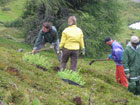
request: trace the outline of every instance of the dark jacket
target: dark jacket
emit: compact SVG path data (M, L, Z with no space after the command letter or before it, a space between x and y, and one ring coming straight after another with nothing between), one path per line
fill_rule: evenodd
M130 73L130 80L135 80L133 81L140 80L140 45L137 46L136 49L133 47L131 43L129 43L126 48L123 55L123 63L124 69L126 74Z
M36 40L35 45L34 47L38 47L41 42L43 41L51 43L55 43L56 42L58 38L58 34L56 28L53 26L52 26L49 32L43 32L43 29L41 29Z

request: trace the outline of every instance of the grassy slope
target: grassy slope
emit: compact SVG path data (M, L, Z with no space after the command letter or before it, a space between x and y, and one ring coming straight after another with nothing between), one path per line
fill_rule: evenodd
M27 52L31 51L32 47L24 43L18 42L17 40L22 33L17 30L18 29L12 28L6 28L1 25L0 26L0 55L1 53L0 60L0 100L1 100L9 105L30 105L33 99L37 98L36 97L40 100L43 105L74 105L73 98L76 96L82 97L81 98L84 105L88 105L88 101L92 88L94 91L91 96L91 101L92 105L125 105L127 102L127 105L139 105L140 101L140 98L137 97L130 93L124 88L115 82L115 64L112 62L96 62L91 66L87 65L91 59L79 59L78 64L78 68L82 70L80 70L80 75L82 75L86 83L84 87L80 87L71 85L65 83L57 77L57 72L53 70L53 67L58 66L59 66L59 62L56 60L57 58L53 51L45 52L40 53L47 56L49 61L53 64L52 67L48 68L49 70L45 72L44 70L39 69L34 65L32 65L22 60L22 57L25 52ZM17 52L19 48L23 48L23 52L21 53ZM12 38L10 37L6 37L8 36L12 36ZM6 19L3 21L7 21Z
M0 21L3 22L10 21L14 20L20 16L21 16L24 4L26 0L12 0L14 1L10 2L6 5L2 7L0 7ZM10 11L2 11L2 8L10 8Z
M140 30L137 30L131 29L127 26L138 21L140 21L140 13L139 15L140 11L140 3L136 3L129 0L121 0L121 1L123 5L123 10L121 12L121 18L123 22L122 23L122 30L118 36L117 34L118 38L117 39L122 43L123 43L124 46L125 44L126 39L131 39L129 38L133 35L136 35L140 37Z
M53 69L54 66L59 66L59 62L57 61L56 60L56 55L55 57L51 50L47 53L43 52L42 54L48 56L48 60L52 63L53 63L53 66L49 68L50 69L46 72L40 69L36 68L36 66L28 64L28 63L23 61L22 58L23 54L26 52L31 51L31 46L28 45L23 43L16 42L12 40L0 36L0 55L1 53L0 60L0 82L1 80L0 89L1 87L0 94L0 100L2 100L6 103L10 105L10 103L12 103L16 105L29 105L32 100L36 97L40 100L43 105L74 105L73 101L72 101L75 96L79 96L81 97L84 104L87 105L88 103L88 99L92 88L94 91L91 97L91 102L97 105L115 105L112 103L116 102L116 105L120 105L125 103L127 100L129 105L135 104L136 105L140 102L139 98L138 98L130 93L124 88L115 82L114 74L115 68L115 64L112 62L97 62L91 66L88 66L89 59L85 59L85 61L82 59L79 60L78 68L81 68L80 74L82 75L84 80L85 80L86 84L84 87L73 86L66 83L65 83L57 77L57 74ZM24 51L24 52L19 54L18 49L23 47Z

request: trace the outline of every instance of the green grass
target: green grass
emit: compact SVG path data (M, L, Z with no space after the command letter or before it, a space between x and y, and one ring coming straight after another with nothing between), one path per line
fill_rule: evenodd
M78 61L78 68L81 71L79 72L86 84L82 88L78 86L70 85L64 82L59 78L58 79L57 73L53 68L60 65L56 55L53 50L45 52L41 52L40 54L47 57L52 66L48 68L48 71L44 71L31 64L27 62L22 59L25 53L30 52L33 46L29 45L26 43L17 40L23 38L23 34L20 30L13 28L6 28L0 23L0 100L4 102L5 104L10 105L29 105L33 104L52 105L75 105L73 100L76 96L80 97L84 105L89 105L89 97L91 93L91 105L126 105L124 104L131 105L139 105L140 101L140 98L135 96L120 84L116 83L115 76L115 69L116 67L114 62L96 62L89 66L90 58L80 58ZM131 5L129 0L125 0L124 3L129 4L125 11L122 11L123 27L122 31L117 39L123 43L124 43L126 38L130 38L132 32L139 34L139 31L132 30L128 29L127 25L134 22L139 20L139 14L136 14L140 9L137 7ZM24 2L24 0L16 0L16 2L12 2L6 5L6 6L11 8L13 10L8 12L4 12L0 10L0 21L4 21L3 22L15 20L19 16L22 14L21 6ZM19 48L23 48L23 52L18 52ZM129 22L128 20L127 16L129 18ZM11 18L7 17L10 16Z
M76 97L76 96L81 97L81 99L84 105L88 105L89 101L89 97L91 93L92 89L94 90L91 96L91 104L102 105L114 105L114 102L116 102L115 105L121 105L125 104L126 100L128 105L133 105L131 104L139 105L140 99L132 94L133 93L129 93L127 89L122 86L115 81L115 63L113 62L96 62L91 66L87 65L91 59L87 58L82 58L78 60L78 69L80 69L80 72L79 72L86 84L82 88L78 86L70 85L69 84L64 82L59 78L58 79L57 72L53 68L60 65L56 55L53 50L46 52L41 52L41 55L48 57L49 62L51 62L52 66L48 68L48 71L44 71L31 64L27 62L22 59L24 54L31 51L33 47L25 43L17 42L16 42L12 39L8 39L4 36L0 36L0 55L1 53L0 60L0 89L1 87L0 94L0 100L2 100L5 104L12 105L12 104L17 105L31 105L36 99L40 101L40 104L45 105L75 105L75 104L72 99ZM18 48L23 48L23 52L22 53L18 52Z
M20 15L21 17L22 12L24 8L23 9L24 5L24 4L26 0L15 0L11 2L10 2L4 6L2 7L0 7L0 20L1 22L5 22L9 21L9 22L14 20L18 18ZM2 11L2 8L9 8L12 10L8 11Z
M116 39L124 45L124 47L126 46L125 43L128 38L129 41L132 35L136 35L140 37L140 30L131 29L128 27L129 25L134 23L138 21L140 21L140 13L139 15L140 11L140 3L136 3L129 0L124 0L122 1L123 0L119 1L122 2L122 7L123 9L121 11L122 29L120 33L118 34Z

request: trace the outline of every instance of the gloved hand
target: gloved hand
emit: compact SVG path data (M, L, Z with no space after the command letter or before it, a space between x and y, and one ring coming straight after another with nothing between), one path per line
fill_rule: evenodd
M108 58L107 56L107 60L110 60L109 56Z
M111 54L107 57L107 61L108 60L112 59L112 54Z
M130 78L130 74L128 74L130 73L126 74L126 78L129 79Z
M33 54L37 53L37 50L35 49L33 50L32 51Z
M53 49L55 47L52 45L50 45L50 49Z
M82 55L85 55L85 47L82 51Z
M57 55L60 55L61 54L61 50L60 49L57 51Z

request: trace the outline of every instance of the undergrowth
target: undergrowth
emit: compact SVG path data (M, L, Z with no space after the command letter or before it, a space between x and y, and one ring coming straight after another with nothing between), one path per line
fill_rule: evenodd
M30 64L34 64L38 66L46 68L50 68L52 64L49 62L47 57L39 54L32 54L26 53L25 55L24 53L23 60L29 62Z
M62 70L59 72L58 73L58 77L62 78L63 79L67 79L75 82L81 85L81 86L85 85L85 83L82 79L82 78L79 74L79 72L75 72L72 70L71 70L65 69L67 70Z

